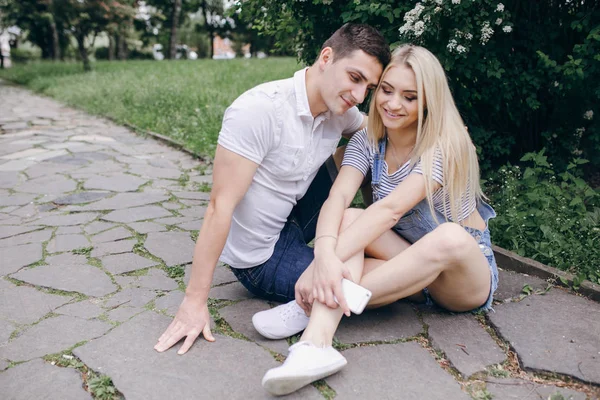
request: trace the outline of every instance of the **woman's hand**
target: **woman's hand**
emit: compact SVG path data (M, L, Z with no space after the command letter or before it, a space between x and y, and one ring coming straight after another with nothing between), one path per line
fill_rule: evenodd
M345 315L350 316L350 311L346 302L342 289L342 279L345 278L353 281L352 277L349 271L345 265L337 256L334 251L327 251L315 257L313 277L313 298L333 309L337 308L339 304ZM337 297L337 302L333 299Z

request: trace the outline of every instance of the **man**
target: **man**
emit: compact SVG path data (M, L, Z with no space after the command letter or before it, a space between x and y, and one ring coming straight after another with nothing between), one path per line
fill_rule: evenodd
M157 352L165 351L181 339L187 337L177 354L186 353L201 332L208 341L215 341L211 331L207 301L213 275L218 259L231 266L234 274L249 291L265 299L287 302L295 298L294 286L299 277L314 259L313 250L307 245L314 237L319 209L325 200L342 159L337 153L337 166L332 157L342 134L349 135L366 126L366 119L355 106L364 100L369 90L376 86L384 67L390 60L389 46L379 32L367 25L345 24L325 42L316 62L308 68L296 72L293 78L262 84L242 94L225 112L215 156L211 197L194 251L191 277L184 298L174 319L155 345Z

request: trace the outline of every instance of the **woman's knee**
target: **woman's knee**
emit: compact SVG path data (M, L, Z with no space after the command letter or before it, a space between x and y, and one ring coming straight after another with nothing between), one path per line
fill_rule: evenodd
M471 236L466 232L464 228L457 224L448 222L442 224L432 231L431 236L429 239L432 243L430 244L435 251L431 251L431 255L440 261L451 262L455 262L464 258L470 250L470 245L473 240Z
M349 226L365 211L362 209L353 208L349 208L345 210L340 228L342 230L346 229Z

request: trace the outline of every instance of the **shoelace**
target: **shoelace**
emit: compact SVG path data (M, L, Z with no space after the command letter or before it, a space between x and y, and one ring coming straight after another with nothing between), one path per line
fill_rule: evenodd
M294 301L293 301L279 308L279 313L283 321L286 322L288 319L295 318L300 315L305 316L304 310L298 306L296 302Z

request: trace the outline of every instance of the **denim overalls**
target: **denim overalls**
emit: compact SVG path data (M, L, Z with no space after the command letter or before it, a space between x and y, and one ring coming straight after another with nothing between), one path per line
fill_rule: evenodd
M428 233L432 231L441 223L446 221L445 216L437 210L434 209L436 220L432 214L426 198L424 199L403 215L403 216L392 229L410 243L414 243ZM492 207L483 201L478 201L476 208L487 225L483 233L481 230L469 227L463 228L475 239L488 262L491 274L491 290L488 299L485 304L474 311L484 310L485 311L492 309L493 295L498 286L498 272L494 254L491 247L490 233L488 227L488 220L497 216ZM378 152L375 153L372 168L372 177L373 203L382 198L379 192L379 187L383 171L383 165L387 141L385 137L378 144ZM426 287L423 291L428 305L433 305L433 301Z

